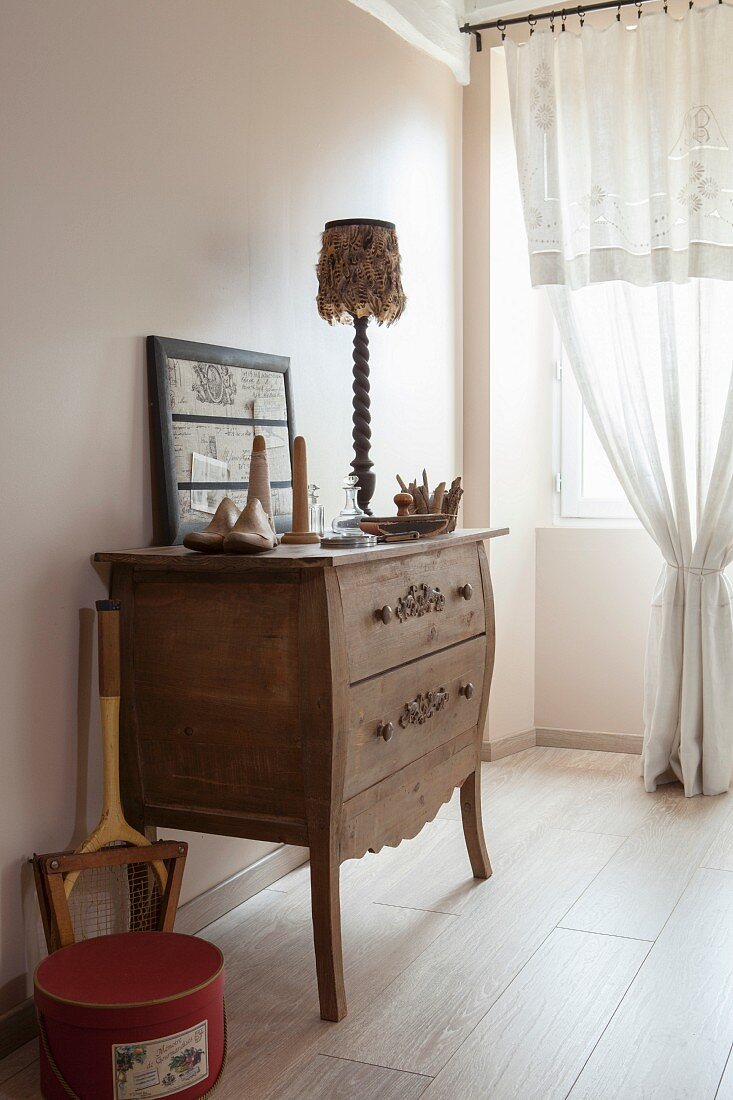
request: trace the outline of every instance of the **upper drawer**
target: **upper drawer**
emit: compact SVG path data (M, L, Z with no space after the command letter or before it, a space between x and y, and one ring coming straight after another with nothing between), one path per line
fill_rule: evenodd
M420 552L413 555L338 569L348 655L350 679L352 683L484 632L485 616L477 543Z

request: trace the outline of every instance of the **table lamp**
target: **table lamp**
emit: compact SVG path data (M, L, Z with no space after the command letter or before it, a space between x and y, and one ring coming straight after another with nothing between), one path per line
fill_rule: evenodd
M369 352L367 326L370 318L389 326L402 315L406 302L401 282L400 256L394 223L367 219L345 219L327 222L322 237L322 246L317 267L319 284L317 303L320 316L331 324L337 322L354 325L353 370L353 428L354 460L350 463L359 484L357 503L366 514L371 515L370 505L376 481L370 456L371 429L369 371Z

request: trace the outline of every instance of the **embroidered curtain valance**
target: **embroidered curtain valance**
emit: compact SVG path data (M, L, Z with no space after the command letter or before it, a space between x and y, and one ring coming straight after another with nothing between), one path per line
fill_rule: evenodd
M614 278L645 286L660 281L683 281L694 275L733 279L733 9L724 3L690 11L680 21L662 12L642 15L633 30L616 21L604 30L586 27L580 32L536 32L524 46L506 41L513 123L533 285L565 284L573 288Z

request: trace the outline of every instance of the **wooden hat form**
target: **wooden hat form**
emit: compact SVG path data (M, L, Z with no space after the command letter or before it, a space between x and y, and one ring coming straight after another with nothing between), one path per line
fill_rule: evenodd
M293 448L293 509L292 530L283 535L281 541L286 544L297 545L320 544L320 537L317 533L308 531L307 457L305 440L302 436L298 436L294 439Z
M269 462L265 437L261 435L255 435L251 454L247 501L248 505L254 497L259 500L265 512L274 531L274 524L269 471Z

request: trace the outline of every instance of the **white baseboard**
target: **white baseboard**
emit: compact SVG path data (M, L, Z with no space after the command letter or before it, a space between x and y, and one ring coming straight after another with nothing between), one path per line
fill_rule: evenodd
M4 1063L0 1069L0 1082L6 1080L11 1074L6 1072L7 1064L4 1060L10 1056L12 1052L26 1044L38 1034L37 1019L33 999L27 999L8 1011L0 1015L0 1062ZM10 1066L12 1074L25 1067L22 1063ZM4 1097L7 1093L0 1089L0 1095ZM35 1055L29 1061L35 1059Z
M483 742L481 756L484 761L494 761L532 747L536 746L535 729L530 729Z
M481 756L484 761L494 761L535 746L615 752L640 755L642 751L643 738L642 734L624 734L620 733L546 728L535 728L526 730L483 742Z
M640 755L642 751L643 738L642 734L624 734L620 733L544 728L536 728L536 745L546 747L569 748L625 753Z
M308 861L310 849L282 844L278 849L264 856L253 864L187 902L179 908L176 916L175 931L193 935L240 904L274 883L299 866Z

